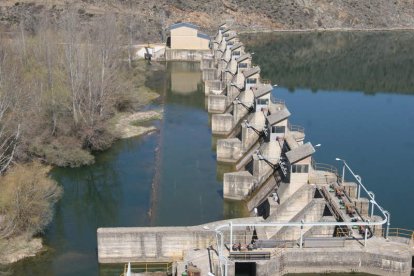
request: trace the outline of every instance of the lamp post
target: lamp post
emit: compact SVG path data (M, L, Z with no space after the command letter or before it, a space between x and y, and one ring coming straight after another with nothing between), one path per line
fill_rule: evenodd
M349 171L354 177L357 181L358 182L357 199L360 199L360 193L362 185L362 180L360 176L354 173L350 167L348 165L345 160L339 158L335 158L336 161L341 161L343 164L342 179L342 183L344 183L345 177L345 169L346 167ZM364 188L366 191L365 187Z
M343 162L342 173L342 178L341 183L344 183L345 177L345 161L339 158L335 158L336 161L341 161Z

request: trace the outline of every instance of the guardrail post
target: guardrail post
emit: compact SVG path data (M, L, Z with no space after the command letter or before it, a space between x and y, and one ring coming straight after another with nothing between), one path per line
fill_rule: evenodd
M368 228L369 227L365 226L364 239L364 247L366 247L367 240Z
M388 211L384 211L385 215L386 213L387 221L386 231L385 234L385 238L388 240L390 226L390 222L391 216L389 212Z
M302 248L303 240L303 225L304 221L302 220L301 219L301 223L302 225L300 227L300 248Z
M233 250L233 235L232 222L230 222L230 252L234 251Z

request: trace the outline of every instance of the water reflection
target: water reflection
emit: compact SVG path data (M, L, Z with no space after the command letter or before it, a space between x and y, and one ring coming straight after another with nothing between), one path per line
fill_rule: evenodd
M67 168L57 168L52 171L52 175L64 188L64 196L56 205L54 220L44 235L45 244L49 249L44 254L18 262L11 267L14 275L96 275L98 270L96 254L96 231L97 227L138 226L148 225L147 213L149 208L150 189L154 166L154 152L156 145L152 135L141 138L135 138L119 141L109 150L96 155L96 163L92 166L73 169Z
M202 79L201 80L201 75L199 71L199 64L197 63L172 62L168 64L170 74L171 82L171 93L182 94L184 95L194 93L198 91L198 87L201 83Z
M160 150L162 155L158 169L160 172L158 201L153 211L154 215L154 225L186 225L199 224L222 219L230 213L224 210L222 194L222 183L217 176L217 164L215 154L211 147L212 140L208 114L205 109L205 97L201 80L201 73L198 63L172 62L167 64L167 87L162 92L164 99L164 120L162 121ZM237 208L231 215L236 217L244 214L242 208Z
M393 93L403 93L410 94L414 93L414 32L402 31L395 31L391 32L330 32L308 33L278 33L262 35L258 34L243 35L242 40L254 53L254 62L260 65L263 77L292 91L299 87L309 88L313 91L321 90L330 91L335 90L362 91L366 93L386 92Z

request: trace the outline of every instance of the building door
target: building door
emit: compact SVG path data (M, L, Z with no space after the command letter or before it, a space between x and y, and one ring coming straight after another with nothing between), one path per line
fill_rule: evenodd
M235 267L235 276L256 276L256 263L254 262L236 262Z

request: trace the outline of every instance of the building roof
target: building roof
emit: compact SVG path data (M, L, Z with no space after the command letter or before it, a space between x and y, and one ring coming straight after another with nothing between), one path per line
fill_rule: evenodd
M232 40L238 36L235 34L231 35L225 39L227 40L225 41L228 41Z
M251 60L251 55L248 53L241 55L240 57L236 59L237 63L239 63L245 60L250 58Z
M210 40L210 36L209 36L206 34L199 32L198 31L197 37L204 39Z
M192 28L197 30L199 29L198 26L191 23L183 22L179 23L172 24L169 28L169 30L178 29L176 28L185 27Z
M299 144L294 137L290 132L287 132L284 138L285 138L285 140L290 150L292 150L298 147L299 145Z
M314 148L310 142L308 142L308 143L300 145L297 148L293 149L286 153L286 156L291 165L315 153L315 149Z
M229 49L232 51L233 51L243 46L243 43L239 42L235 44Z
M288 118L291 114L287 108L284 108L284 109L276 111L277 112L270 114L272 115L267 116L266 119L268 121L269 125L273 125L278 123Z
M272 85L268 84L263 84L265 85L256 86L254 90L253 88L253 91L255 98L258 98L263 96L271 92L273 89Z
M255 74L260 73L260 67L257 66L257 67L250 68L243 71L243 74L245 78L247 78Z

